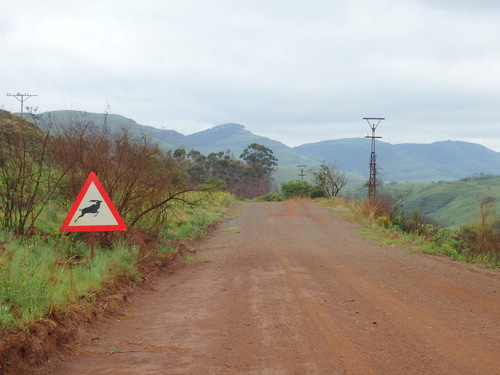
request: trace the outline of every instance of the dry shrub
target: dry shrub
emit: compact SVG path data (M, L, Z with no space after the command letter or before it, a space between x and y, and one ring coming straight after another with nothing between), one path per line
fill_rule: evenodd
M495 199L491 197L486 197L480 201L480 214L479 219L474 225L465 226L460 229L459 237L466 245L471 255L490 254L500 254L500 234L498 230L499 225L499 221L493 207Z
M368 219L370 224L374 222L378 217L383 216L388 217L392 217L394 212L391 198L386 196L377 196L377 197L366 199L361 202L360 206L361 214Z
M74 198L91 170L95 172L121 215L126 221L129 229L135 228L156 236L166 225L169 204L173 201L179 201L194 205L191 195L185 194L197 189L190 185L186 175L182 169L182 160L174 159L169 153L162 150L148 137L135 135L126 129L112 129L106 125L98 126L90 122L80 121L64 126L60 126L54 140L53 154L58 166L68 171L60 187L59 195L71 202ZM106 241L105 237L101 235L100 240Z

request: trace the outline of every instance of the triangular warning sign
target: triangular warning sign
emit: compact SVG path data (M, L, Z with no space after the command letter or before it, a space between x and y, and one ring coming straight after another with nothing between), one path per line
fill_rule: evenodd
M125 231L127 228L100 182L94 172L91 172L76 199L60 229L61 232L108 231Z

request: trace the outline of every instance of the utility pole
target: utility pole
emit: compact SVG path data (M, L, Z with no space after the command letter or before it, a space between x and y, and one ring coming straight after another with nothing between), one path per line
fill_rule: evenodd
M15 98L20 102L21 106L21 115L20 136L20 151L23 155L23 160L25 160L24 139L24 119L23 115L24 111L24 102L33 96L37 96L39 95L25 93L23 94L19 93L13 94L7 93L7 96L13 97Z
M7 96L13 97L17 99L21 104L21 119L23 119L23 113L24 105L24 101L28 100L28 99L33 96L37 96L39 95L25 93L23 94L20 93L14 94L7 93Z
M308 165L300 164L302 165L297 165L297 166L300 170L299 177L301 177L302 182L304 179L305 174L304 171L307 166Z
M368 198L372 199L376 197L376 190L378 186L376 176L376 162L375 143L375 139L383 137L374 136L376 129L381 121L386 119L384 118L362 118L367 121L372 131L372 136L368 135L364 138L372 138L371 146L370 167L370 174L368 182Z

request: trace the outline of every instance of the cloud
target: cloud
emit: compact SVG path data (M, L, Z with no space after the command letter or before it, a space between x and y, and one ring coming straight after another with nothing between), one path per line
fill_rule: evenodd
M132 118L142 124L168 128L188 134L225 122L241 123L255 133L279 139L290 145L310 141L366 135L362 117L387 117L380 129L391 142L428 142L445 139L476 140L500 151L500 138L496 138L498 91L500 80L500 2L407 0L299 1L255 1L249 2L192 0L106 1L89 0L84 3L28 0L5 7L0 17L0 42L10 58L0 61L3 78L1 85L6 92L25 91L41 95L31 102L41 110L74 109L103 112L109 102L112 112ZM18 104L5 97L0 106L16 112Z

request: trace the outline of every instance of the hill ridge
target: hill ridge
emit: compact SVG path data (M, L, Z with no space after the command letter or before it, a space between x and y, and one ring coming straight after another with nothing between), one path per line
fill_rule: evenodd
M195 149L206 155L210 153L229 150L237 157L249 144L258 143L270 148L278 159L279 169L291 171L287 175L279 177L281 181L297 178L297 165L305 164L312 168L323 162L335 162L339 168L357 179L366 179L369 173L370 141L363 138L348 138L333 140L327 140L290 147L277 140L257 135L246 129L244 125L232 122L216 125L208 129L190 134L186 136L174 130L160 129L150 126L139 124L134 120L115 114L100 114L75 111L60 110L43 113L40 118L52 117L60 120L83 113L92 120L103 122L104 116L107 116L107 121L115 126L125 125L137 131L146 133L158 141L160 146L167 149L183 148L189 151ZM479 144L461 141L446 140L425 144L410 143L392 144L377 140L377 163L380 179L389 182L421 182L426 183L455 180L470 176L475 173L482 173L500 176L500 153Z

